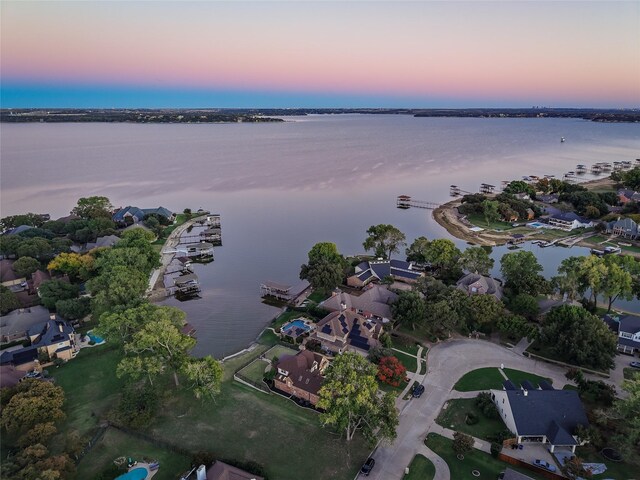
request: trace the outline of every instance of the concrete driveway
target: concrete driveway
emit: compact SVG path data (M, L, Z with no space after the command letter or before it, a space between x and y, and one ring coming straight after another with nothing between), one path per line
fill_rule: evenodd
M507 368L519 369L553 379L553 387L561 389L568 382L564 375L567 369L531 359L503 347L483 340L458 339L441 343L432 347L428 355L428 371L423 382L425 392L421 398L408 400L402 408L396 441L391 444L381 444L372 455L376 461L375 467L368 478L379 480L398 480L403 477L405 468L409 465L415 454L420 453L431 459L436 467L436 480L446 480L450 478L449 470L444 461L424 446L423 441L433 424L444 402L452 396L453 387L460 377L470 371L485 367L500 367L502 363Z

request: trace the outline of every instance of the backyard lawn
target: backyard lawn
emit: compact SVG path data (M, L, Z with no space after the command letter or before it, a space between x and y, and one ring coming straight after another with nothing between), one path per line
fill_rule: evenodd
M603 474L591 476L590 478L598 480L611 479L611 478L623 480L638 478L638 467L624 462L619 463L608 461L603 457L591 446L585 446L576 448L576 455L587 463L605 463L607 469Z
M246 377L250 380L256 383L261 384L263 379L266 368L268 365L268 363L260 359L256 359L251 363L239 371L238 370L238 375Z
M484 215L478 214L468 214L467 218L469 222L476 226L487 229L493 229L501 231L506 230L510 230L514 228L511 223L499 221L491 221L488 225Z
M409 474L404 476L402 480L432 480L435 475L435 468L432 462L424 456L418 453L413 459L409 467Z
M78 464L76 477L80 479L98 478L99 475L113 465L113 460L119 457L131 458L140 462L144 460L160 462L160 466L153 480L173 480L190 470L191 459L185 456L137 438L131 436L111 427L107 431L102 439L95 445L90 454ZM108 476L105 472L105 476L109 480L116 477ZM126 473L123 469L119 474Z
M440 426L456 431L460 431L469 435L489 441L498 434L506 429L505 425L500 418L492 419L487 418L475 405L475 399L454 399L447 402L447 408L441 411L436 421ZM478 423L471 425L467 425L465 421L469 412L478 418Z
M437 434L429 433L425 441L425 445L436 453L448 464L451 475L451 479L462 480L466 479L473 480L478 478L483 479L496 479L499 473L509 468L519 471L534 479L543 478L536 476L533 472L515 467L494 458L489 454L475 449L465 454L463 460L458 459L452 447L453 441ZM479 471L481 476L477 477L471 473L475 470Z

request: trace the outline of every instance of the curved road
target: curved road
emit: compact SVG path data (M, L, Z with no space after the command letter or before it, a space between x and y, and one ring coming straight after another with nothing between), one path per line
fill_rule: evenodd
M391 445L383 443L372 454L377 463L369 478L377 480L399 480L403 477L405 467L409 465L415 454L423 454L433 462L436 468L435 480L448 480L450 476L449 469L445 462L433 452L424 446L423 440L434 424L435 420L445 401L452 397L452 389L459 378L467 372L484 367L501 367L519 369L552 379L554 387L561 388L568 382L564 375L566 368L530 359L504 347L482 340L460 339L441 343L432 347L428 354L428 371L423 382L425 393L419 398L406 401L399 398L397 402L401 412L396 441Z

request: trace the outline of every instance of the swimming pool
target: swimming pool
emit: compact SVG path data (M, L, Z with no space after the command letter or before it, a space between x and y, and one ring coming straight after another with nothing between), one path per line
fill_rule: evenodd
M131 470L127 473L119 476L114 480L143 480L147 478L148 473L146 468L142 467L138 467Z
M105 341L103 338L96 335L91 332L93 331L89 331L88 333L87 331L87 335L91 341L93 341L96 345L104 343Z
M306 323L303 319L296 319L283 326L282 331L284 334L293 338L296 338L310 331L311 331L312 327Z
M531 222L526 224L528 225L526 226L537 229L542 228L546 226L546 224L539 222Z

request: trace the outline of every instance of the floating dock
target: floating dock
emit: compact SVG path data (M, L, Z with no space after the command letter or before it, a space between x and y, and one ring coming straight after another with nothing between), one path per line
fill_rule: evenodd
M411 196L403 195L397 196L397 200L396 207L402 209L408 209L412 207L417 208L431 209L435 209L441 206L440 204L433 202L418 200L413 199Z

